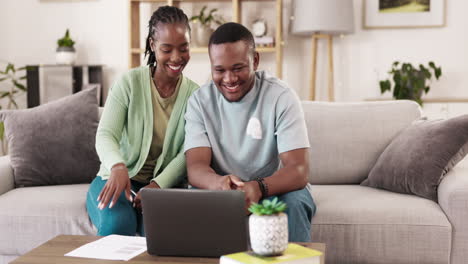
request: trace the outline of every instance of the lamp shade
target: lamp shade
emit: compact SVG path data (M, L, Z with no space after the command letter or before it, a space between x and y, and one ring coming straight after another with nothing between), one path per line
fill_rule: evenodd
M354 17L353 0L295 0L294 5L294 18L292 28L293 33L301 35L310 35L314 33L337 34L348 34L354 32Z

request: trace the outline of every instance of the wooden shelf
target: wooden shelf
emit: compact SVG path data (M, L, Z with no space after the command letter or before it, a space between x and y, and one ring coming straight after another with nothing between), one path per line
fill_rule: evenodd
M276 47L259 47L255 49L257 50L256 51L260 53L271 53L276 52Z
M143 49L139 49L133 48L132 47L131 52L133 55L136 54L140 54L144 53L144 50Z
M241 11L243 2L275 2L276 16L276 22L275 26L276 30L275 39L275 43L283 43L283 34L282 30L283 26L282 22L283 18L283 0L128 0L129 4L129 37L130 35L129 44L129 56L130 54L129 67L131 68L138 67L141 63L141 54L145 53L140 47L140 3L160 3L164 4L178 6L182 3L213 2L228 2L232 3L232 22L236 22L241 23ZM283 55L283 45L277 45L274 47L266 47L256 48L257 51L261 53L275 53L276 69L276 75L278 78L282 78ZM190 53L207 53L208 49L205 47L190 47Z
M208 53L208 48L206 47L190 47L190 52L193 53Z

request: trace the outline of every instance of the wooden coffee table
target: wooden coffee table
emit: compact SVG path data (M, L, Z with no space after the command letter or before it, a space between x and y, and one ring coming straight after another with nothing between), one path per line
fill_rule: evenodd
M102 264L111 263L152 264L162 263L179 264L184 264L191 263L195 264L214 263L219 263L219 258L200 258L178 257L165 257L153 256L145 252L134 258L129 261L106 260L70 257L66 257L63 255L85 244L96 240L102 237L97 236L59 235L24 255L11 262L13 264L43 264L50 263L73 264ZM325 254L325 244L319 243L298 243L304 246L323 252L321 263L324 264Z

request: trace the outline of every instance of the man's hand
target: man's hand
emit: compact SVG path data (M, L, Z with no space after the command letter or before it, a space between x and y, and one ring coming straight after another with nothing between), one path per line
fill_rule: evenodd
M308 148L303 148L299 149L296 149L281 153L279 156L283 167L271 175L264 178L264 182L268 187L268 191L267 196L279 195L293 191L305 188L308 182L309 168L309 163Z
M217 189L220 190L236 190L240 188L244 187L244 183L238 176L232 175L226 175L224 176L220 176L218 179Z
M130 193L131 185L127 169L124 164L117 164L111 169L111 173L110 177L101 191L97 199L100 203L99 202L98 208L102 210L109 204L109 208L113 207L117 201L123 190L125 190L125 195L127 199L131 202L133 200Z
M188 177L189 183L193 186L200 189L217 190L232 190L234 186L241 185L241 181L237 176L231 175L222 176L217 174L211 167L211 162L212 152L211 148L207 147L198 147L185 151L186 158Z
M139 191L134 199L133 206L134 207L140 210L141 210L141 188L140 191ZM160 189L160 187L156 182L152 181L147 185L142 188L156 188Z
M245 182L243 187L240 190L244 191L245 195L245 206L246 214L249 215L250 213L248 209L252 203L257 203L261 200L262 194L258 184L256 181L248 181L250 182Z
M221 177L220 178L219 185L218 189L223 190L237 190L241 191L245 193L245 205L246 215L250 214L248 209L252 203L258 203L262 196L262 194L258 184L256 181L244 182L237 176L233 175L226 175Z

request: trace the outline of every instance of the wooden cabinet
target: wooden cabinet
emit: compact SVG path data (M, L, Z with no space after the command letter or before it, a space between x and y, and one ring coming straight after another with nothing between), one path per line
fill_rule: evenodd
M217 0L219 1L209 0L128 0L130 5L129 10L130 10L129 21L130 34L129 67L131 68L140 66L141 60L141 55L145 52L140 42L140 3L158 3L176 6L180 6L181 3L194 3L201 2L205 3L214 2L231 2L232 14L232 22L244 23L241 21L242 3L248 1L263 2L275 2L276 15L275 24L275 46L266 48L257 48L257 51L261 53L275 53L276 75L278 78L282 78L283 50L283 39L282 12L283 0ZM207 53L207 47L191 47L191 53Z
M102 93L103 82L102 71L102 65L28 65L26 74L27 78L27 107L30 108L43 104L80 91L89 88L96 87L98 90L98 104L102 107L104 103Z

